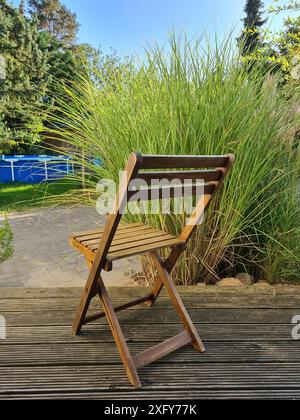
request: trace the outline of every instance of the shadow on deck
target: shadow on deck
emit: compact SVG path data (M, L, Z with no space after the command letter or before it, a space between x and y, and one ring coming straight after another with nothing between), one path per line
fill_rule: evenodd
M208 353L201 355L189 346L139 371L144 388L139 391L133 390L128 381L105 320L85 327L81 336L73 337L69 331L80 294L80 289L0 289L0 315L6 319L6 340L0 340L0 399L57 399L142 399L271 398L300 399L300 341L292 340L292 320L295 315L300 315L300 287L281 287L260 290L256 288L226 289L198 287L194 288L180 288L180 292L206 346ZM164 294L153 309L147 309L143 306L120 313L119 318L131 351L135 354L182 331L182 327ZM109 291L116 305L145 294L145 290L125 288ZM94 300L93 307L98 310L98 301Z

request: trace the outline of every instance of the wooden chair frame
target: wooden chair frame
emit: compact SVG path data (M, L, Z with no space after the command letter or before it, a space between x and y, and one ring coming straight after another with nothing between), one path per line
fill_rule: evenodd
M79 334L82 326L102 318L106 317L130 382L136 388L141 388L141 382L137 370L190 343L199 352L205 352L205 348L195 327L171 279L171 272L185 248L184 244L173 247L168 258L164 262L158 251L149 252L157 272L157 278L151 293L144 297L119 307L114 308L102 278L101 274L105 267L107 255L117 229L122 217L122 210L127 202L130 183L135 179L140 178L145 180L156 179L158 175L164 178L200 178L209 181L204 195L198 203L192 216L180 235L180 239L187 243L216 192L221 186L234 162L234 155L218 156L144 156L134 153L130 155L120 187L119 194L115 202L115 214L110 215L104 229L100 245L93 262L86 256L90 272L87 282L82 294L72 330L75 335ZM184 332L135 356L131 355L118 320L116 313L125 309L144 303L149 307L153 306L164 286L184 326ZM91 300L98 295L102 303L104 312L95 315L87 316L88 310ZM148 172L140 173L140 170L206 168L212 168L216 171Z

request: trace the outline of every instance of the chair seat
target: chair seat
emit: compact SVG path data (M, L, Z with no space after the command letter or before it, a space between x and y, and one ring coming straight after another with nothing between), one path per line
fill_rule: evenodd
M157 229L148 226L141 223L120 225L116 232L107 256L107 263L106 267L107 271L111 271L111 263L117 260L141 254L152 251L169 247L171 248L180 245L185 245L185 241L179 238ZM72 246L86 256L92 262L94 259L103 235L103 229L99 229L73 234L70 239L70 242Z

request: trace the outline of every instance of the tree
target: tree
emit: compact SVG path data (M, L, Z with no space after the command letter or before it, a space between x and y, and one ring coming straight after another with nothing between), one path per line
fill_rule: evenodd
M278 15L284 12L289 14L283 20L283 25L282 29L273 33L269 30L264 30L262 37L262 47L250 55L243 58L244 62L250 61L260 65L268 72L279 75L282 86L288 82L298 85L300 84L300 17L297 13L300 9L300 2L296 1L287 1L279 4L274 0L275 5L269 8L269 13Z
M38 30L49 32L54 39L62 43L70 45L76 41L77 33L79 26L77 19L76 14L71 12L67 7L61 4L60 0L28 0L29 12L32 17L36 16L38 23Z
M299 16L295 18L290 17L286 18L284 22L284 27L283 31L281 31L279 40L278 45L279 50L282 55L287 56L292 58L295 56L300 54L300 18Z
M49 80L48 51L42 48L40 35L37 28L36 21L28 18L18 9L11 6L4 0L0 0L0 54L6 65L5 77L0 80L0 153L22 153L39 141L38 133L41 122L43 107L43 101Z
M266 22L266 19L262 19L264 3L260 0L247 0L244 10L247 16L243 19L244 25L244 29L238 41L240 45L242 55L245 56L250 55L262 46L261 34L260 31L262 27Z

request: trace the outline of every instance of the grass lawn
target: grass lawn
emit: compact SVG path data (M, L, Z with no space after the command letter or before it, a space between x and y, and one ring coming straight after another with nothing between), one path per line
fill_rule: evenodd
M15 183L13 184L0 184L0 212L19 211L32 208L45 207L55 204L55 199L57 199L64 194L80 188L80 185L74 182L63 180L57 182L38 184L40 185L28 185ZM61 200L62 204L63 200Z

